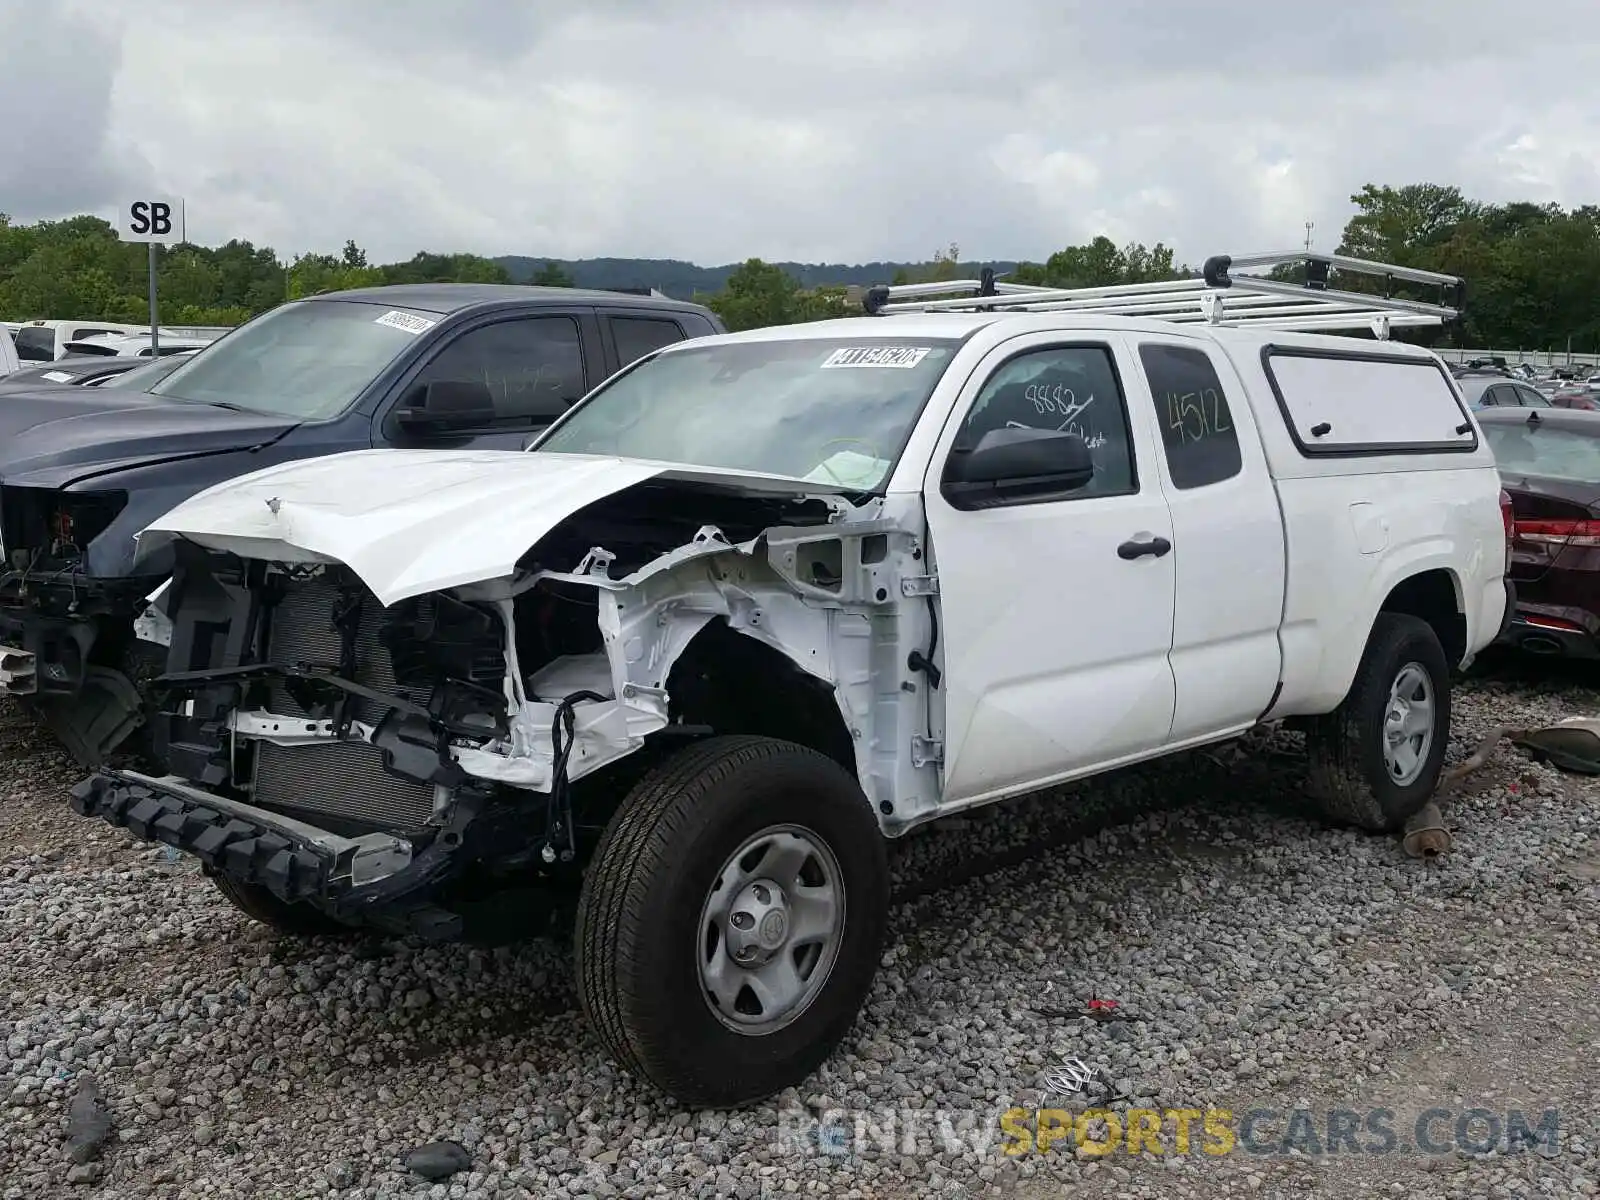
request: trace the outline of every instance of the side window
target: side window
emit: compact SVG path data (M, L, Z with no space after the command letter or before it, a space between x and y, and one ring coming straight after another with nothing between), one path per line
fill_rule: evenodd
M418 383L477 381L488 386L499 419L550 422L586 391L578 323L570 317L541 316L505 320L469 331L448 344L422 371Z
M1242 468L1241 452L1228 403L1209 355L1199 348L1148 344L1140 346L1140 357L1153 395L1170 474L1177 489L1189 489L1217 483L1237 475Z
M1532 408L1547 408L1551 407L1548 399L1536 390L1520 386L1517 390L1523 405Z
M1028 428L1074 432L1088 445L1095 469L1094 478L1071 498L1081 498L1132 493L1137 490L1132 447L1125 405L1108 348L1098 346L1076 346L1045 349L1020 354L1004 363L988 380L974 402L955 441L954 449L974 449L986 433L1001 428Z
M20 361L53 361L55 357L55 332L53 327L28 326L18 330L14 338L14 342Z
M677 322L659 318L611 317L609 319L615 342L620 367L625 367L647 354L663 346L685 340L685 334Z

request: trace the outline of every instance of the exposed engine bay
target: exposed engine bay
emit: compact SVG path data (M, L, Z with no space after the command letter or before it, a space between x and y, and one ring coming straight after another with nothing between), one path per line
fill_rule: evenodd
M585 838L651 756L637 752L714 732L756 733L807 742L856 773L888 833L933 815L940 794L936 759L904 748L940 737L936 617L916 511L890 515L883 498L782 494L700 482L652 479L580 508L526 552L512 575L405 598L385 608L347 565L256 560L179 541L170 593L170 647L155 738L173 775L194 786L345 836L392 834L418 848L475 829L497 871L581 862Z

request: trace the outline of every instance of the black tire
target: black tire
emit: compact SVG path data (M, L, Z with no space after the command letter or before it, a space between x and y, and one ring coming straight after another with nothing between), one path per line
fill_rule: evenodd
M1394 832L1425 805L1436 788L1448 744L1451 716L1450 667L1435 631L1424 621L1411 615L1383 612L1376 620L1349 693L1336 711L1310 721L1306 737L1309 762L1308 792L1324 816L1337 823L1352 825L1374 832ZM1402 786L1390 775L1384 757L1385 723L1391 688L1408 664L1420 666L1426 674L1433 696L1432 734L1419 775Z
M576 928L576 972L581 1009L609 1053L625 1068L688 1106L726 1108L747 1105L801 1082L830 1055L854 1021L877 969L885 934L889 891L885 844L876 819L856 780L835 761L811 749L772 739L738 736L711 738L684 749L652 770L632 789L607 827L583 882ZM702 910L724 864L749 838L783 823L798 826L824 843L837 864L844 893L844 923L830 971L807 1005L785 1025L758 1037L733 1031L712 1011L696 958Z
M211 874L210 878L222 895L247 916L283 934L294 937L349 937L358 932L354 927L339 921L309 904L283 901L260 885L243 883L221 874Z

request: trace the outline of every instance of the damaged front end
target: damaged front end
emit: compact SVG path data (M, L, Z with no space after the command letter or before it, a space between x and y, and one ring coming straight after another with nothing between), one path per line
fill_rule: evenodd
M848 766L891 831L938 804L937 761L902 752L932 729L937 668L917 651L931 645L932 623L916 502L656 478L587 504L541 536L509 573L382 603L352 567L312 552L253 558L180 541L167 608L171 646L153 735L170 776L104 770L74 789L74 808L199 856L208 871L340 919L450 939L472 936L475 916L502 911L511 892L544 900L572 888L617 802L642 772L685 739L716 733L756 733L809 744Z

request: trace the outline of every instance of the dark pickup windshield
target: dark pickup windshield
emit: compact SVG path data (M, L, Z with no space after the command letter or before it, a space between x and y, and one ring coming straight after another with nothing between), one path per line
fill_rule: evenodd
M534 447L536 451L610 455L783 476L870 490L883 486L928 398L959 345L954 339L811 338L730 342L664 351L603 386Z
M299 420L315 420L334 416L345 410L391 362L439 319L435 314L398 311L370 303L325 300L294 302L274 309L205 348L149 389L150 393L184 401L226 405Z

